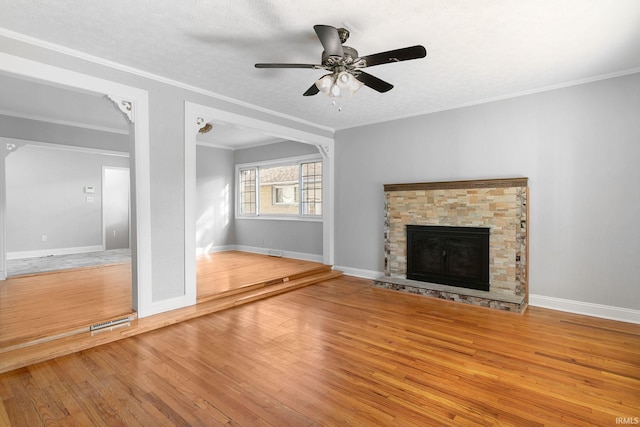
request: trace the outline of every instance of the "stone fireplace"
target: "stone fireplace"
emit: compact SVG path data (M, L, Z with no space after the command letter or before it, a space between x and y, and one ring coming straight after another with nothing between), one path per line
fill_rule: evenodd
M528 234L527 230L528 208L528 178L522 178L483 180L397 184L384 185L385 200L384 235L385 261L385 275L373 281L375 286L504 310L522 312L526 308L528 293ZM487 269L488 277L488 286L466 286L439 280L442 271L450 262L451 256L471 249L459 249L458 239L453 243L445 243L433 237L430 243L420 243L427 253L421 259L430 259L436 265L440 256L443 267L422 267L422 274L427 273L426 277L418 277L406 268L415 261L407 259L408 230L422 230L421 225L436 232L450 229L458 233L475 230L484 230L488 237L488 264ZM469 276L468 271L457 270L469 267L454 267L454 274Z

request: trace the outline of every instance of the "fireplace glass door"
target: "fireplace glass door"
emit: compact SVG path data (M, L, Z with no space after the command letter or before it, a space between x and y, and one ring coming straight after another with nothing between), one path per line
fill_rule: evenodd
M407 279L457 286L488 291L489 287L489 228L469 227L428 226L407 225Z

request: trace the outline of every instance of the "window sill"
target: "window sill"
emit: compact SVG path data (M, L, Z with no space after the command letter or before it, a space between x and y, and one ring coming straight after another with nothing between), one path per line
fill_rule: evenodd
M266 220L287 221L310 222L323 222L323 216L289 216L267 215L261 215L259 216L236 216L235 219L238 220Z

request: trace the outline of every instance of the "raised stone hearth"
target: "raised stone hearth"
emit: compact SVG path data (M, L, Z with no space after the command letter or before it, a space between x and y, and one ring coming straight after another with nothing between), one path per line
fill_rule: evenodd
M384 185L385 197L384 238L385 242L385 276L374 280L374 286L498 309L521 312L526 308L528 293L527 256L528 250L527 224L528 214L528 195L527 178L399 184ZM489 258L489 291L484 291L407 279L407 225L426 225L464 227L485 227L490 229Z

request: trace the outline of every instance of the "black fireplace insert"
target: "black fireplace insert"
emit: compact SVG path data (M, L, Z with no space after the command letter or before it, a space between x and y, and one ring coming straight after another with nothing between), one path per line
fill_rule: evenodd
M480 290L489 291L489 228L411 225L407 225L407 279L443 284Z

